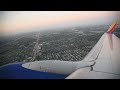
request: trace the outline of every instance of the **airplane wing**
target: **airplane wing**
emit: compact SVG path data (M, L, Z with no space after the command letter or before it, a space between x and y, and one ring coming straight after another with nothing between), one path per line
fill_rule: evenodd
M98 42L86 57L81 61L74 62L70 61L51 60L43 60L39 61L27 62L14 63L6 65L0 67L0 78L5 79L120 79L120 39L117 37L112 33L116 25L117 21L115 21L111 26L106 33L103 34L103 35Z
M117 37L112 33L116 25L117 21L114 21L113 23L106 33L103 34L103 35L98 42L90 52L84 59L83 61L90 62L94 62L94 65L89 66L91 67L80 68L78 69L67 77L66 79L120 79L120 39Z

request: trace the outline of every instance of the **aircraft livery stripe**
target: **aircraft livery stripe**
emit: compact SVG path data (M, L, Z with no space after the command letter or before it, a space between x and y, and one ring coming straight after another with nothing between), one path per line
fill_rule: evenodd
M114 29L117 24L117 19L116 22L115 20L109 29L108 29L107 33L109 33L113 32Z

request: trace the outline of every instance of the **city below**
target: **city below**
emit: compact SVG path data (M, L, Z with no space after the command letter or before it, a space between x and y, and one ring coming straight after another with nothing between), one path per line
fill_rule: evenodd
M69 28L65 28L56 30L56 29L45 31L38 31L26 33L21 34L17 35L3 37L0 37L0 66L11 63L20 62L27 62L45 60L54 60L73 61L78 61L83 60L83 59L90 51L93 47L98 41L103 34L104 33L106 32L109 27L110 26L105 26L87 27L82 27L78 26L80 27ZM120 33L118 33L120 29L119 27L117 27L114 33L116 36L120 38Z

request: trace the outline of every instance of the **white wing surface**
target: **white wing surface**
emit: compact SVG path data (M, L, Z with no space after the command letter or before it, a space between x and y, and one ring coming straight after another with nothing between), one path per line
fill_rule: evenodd
M90 62L94 62L95 64L89 67L83 68L81 68L77 70L67 77L66 79L120 79L120 39L113 34L112 34L114 27L115 29L116 21L111 25L110 29L108 29L107 33L106 33L102 36L98 42L90 52L84 59L83 61Z

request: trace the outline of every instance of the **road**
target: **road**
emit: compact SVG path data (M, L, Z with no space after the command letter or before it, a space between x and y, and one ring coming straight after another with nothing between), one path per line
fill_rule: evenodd
M32 61L34 61L36 57L38 52L39 52L39 40L40 32L37 36L36 44L35 45L33 49L33 56L31 60Z

